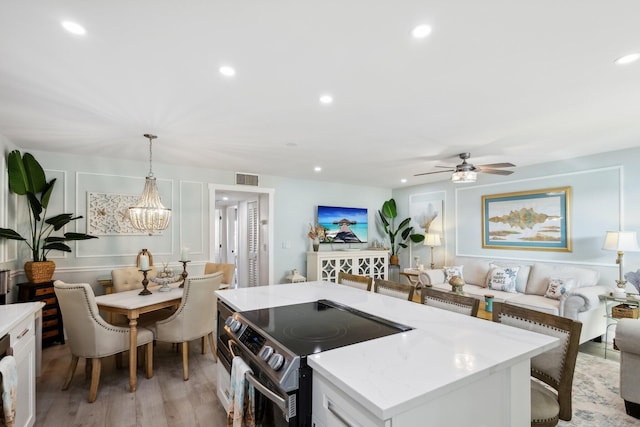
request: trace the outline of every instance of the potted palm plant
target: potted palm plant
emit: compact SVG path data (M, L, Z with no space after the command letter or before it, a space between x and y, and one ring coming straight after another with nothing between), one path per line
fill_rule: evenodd
M378 211L379 217L390 242L390 264L394 265L398 265L398 253L401 248L408 248L407 242L410 240L415 243L423 242L425 235L413 233L413 226L410 225L411 217L407 218L401 221L396 228L395 223L398 214L395 200L392 198L383 203L382 209Z
M69 241L93 239L98 237L82 233L67 232L62 235L52 235L70 222L82 218L69 213L64 213L46 218L47 210L56 179L47 182L44 171L38 161L29 152L22 155L19 150L14 150L7 156L8 180L10 191L26 198L29 208L29 237L24 237L16 231L8 228L0 228L0 238L24 241L31 251L32 260L25 263L24 269L28 280L33 283L41 283L50 281L55 270L55 262L46 260L48 253L53 250L71 252L71 248L65 243Z

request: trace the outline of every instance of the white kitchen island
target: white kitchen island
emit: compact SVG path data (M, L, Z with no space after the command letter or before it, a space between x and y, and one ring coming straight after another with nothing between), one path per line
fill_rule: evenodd
M530 358L557 346L558 339L499 324L373 293L325 282L309 282L218 291L218 297L236 310L242 311L329 299L378 316L413 327L411 331L396 334L312 355L306 360L313 371L313 420L317 427L347 424L367 426L468 426L513 427L530 425Z

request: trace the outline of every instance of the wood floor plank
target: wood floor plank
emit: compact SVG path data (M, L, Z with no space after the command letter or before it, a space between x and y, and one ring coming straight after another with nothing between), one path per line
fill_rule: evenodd
M114 357L103 360L101 377L96 402L87 403L90 380L85 378L84 371L85 366L84 359L80 360L77 371L67 391L61 390L71 356L68 345L54 345L43 350L42 373L36 384L36 426L93 427L113 427L226 426L226 413L216 395L216 371L218 367L210 351L202 356L199 341L190 343L189 364L189 381L183 381L181 355L173 349L170 344L158 343L154 349L154 376L150 379L146 378L142 369L138 369L138 390L134 393L129 393L127 360L121 369L116 369Z

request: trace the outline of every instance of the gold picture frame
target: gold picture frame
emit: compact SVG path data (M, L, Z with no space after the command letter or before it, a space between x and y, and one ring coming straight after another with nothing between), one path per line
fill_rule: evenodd
M545 189L488 195L482 196L482 248L517 250L536 250L566 252L572 252L571 227L571 210L572 194L571 187L559 187Z

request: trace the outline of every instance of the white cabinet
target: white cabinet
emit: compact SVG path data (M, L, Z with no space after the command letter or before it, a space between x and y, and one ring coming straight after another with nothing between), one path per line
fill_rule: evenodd
M13 355L16 360L18 377L15 427L29 427L34 425L35 421L36 393L36 339L37 333L36 328L41 325L35 321L40 315L42 305L41 301L21 304L11 304L0 307L0 332L0 337L7 333L10 337L10 345L13 351Z
M339 272L342 271L346 273L372 277L380 279L388 279L388 266L389 256L387 251L367 250L360 250L358 251L329 251L307 252L307 280L312 281L328 281L337 282Z

